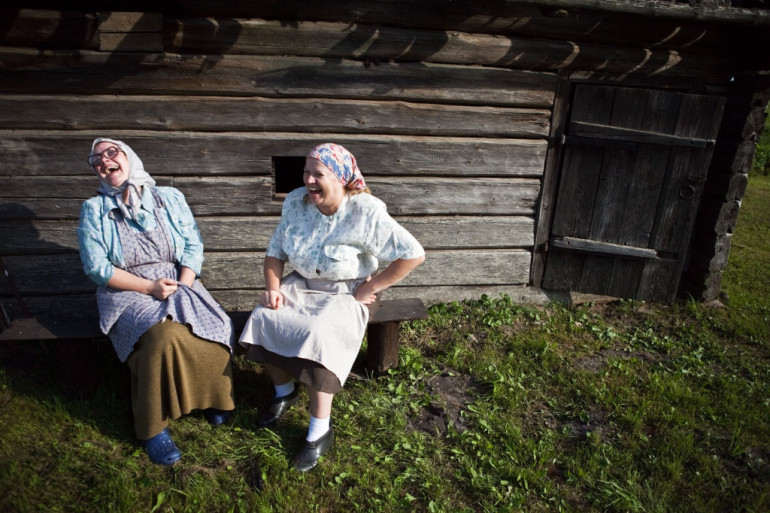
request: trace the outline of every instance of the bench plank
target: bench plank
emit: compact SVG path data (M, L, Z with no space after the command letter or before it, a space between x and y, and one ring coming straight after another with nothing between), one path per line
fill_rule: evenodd
M370 315L368 325L366 368L380 374L398 365L399 326L401 321L424 319L428 316L427 308L420 298L409 298L379 301L369 306ZM0 332L0 342L25 341L39 341L93 339L105 337L100 331L97 314L94 312L80 317L58 317L41 315L36 317L19 318L12 321L9 327ZM248 312L231 312L237 332L240 332L248 316Z

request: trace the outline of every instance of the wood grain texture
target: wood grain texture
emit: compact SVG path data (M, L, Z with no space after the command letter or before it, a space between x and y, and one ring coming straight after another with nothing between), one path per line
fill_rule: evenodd
M355 155L364 176L443 176L538 177L542 174L547 143L546 139L519 139L378 135L273 133L256 133L234 132L224 133L127 131L115 129L109 132L113 138L125 141L141 158L147 171L154 177L167 176L270 175L272 171L272 156L304 157L313 146L325 142L332 141L343 145ZM0 177L19 176L91 176L94 191L97 187L92 170L85 161L94 138L105 135L101 131L33 130L0 130Z
M551 73L484 67L462 66L427 63L383 63L377 66L367 66L358 61L306 57L223 55L212 56L132 53L103 53L84 50L68 54L15 48L0 48L0 91L24 94L32 89L41 94L153 94L239 96L341 98L372 100L397 100L454 104L518 107L547 108L552 102L555 75Z
M398 285L405 287L451 286L476 286L508 284L527 285L531 253L524 250L441 250L427 252L426 262ZM3 260L22 296L83 294L95 290L95 285L84 275L79 256L73 253L46 255L5 256ZM264 285L262 270L264 253L246 252L207 252L200 280L212 291L233 290L261 290ZM4 280L0 284L0 295L9 296L11 292ZM291 272L291 266L287 264L286 273Z
M183 54L208 53L216 54L279 55L287 54L332 59L357 59L375 63L391 61L412 61L452 64L474 63L478 65L552 71L567 68L590 71L597 70L618 74L631 73L642 75L714 76L721 67L715 60L725 61L724 57L709 56L671 51L657 46L637 48L619 45L612 48L612 58L608 58L608 48L600 44L580 43L555 37L547 32L526 38L455 31L416 29L349 23L317 22L297 22L288 26L285 22L254 19L217 19L187 18L168 23L166 35L167 51Z
M541 109L420 104L398 101L385 102L324 99L282 99L217 97L131 96L118 98L111 96L0 95L0 110L3 114L2 128L42 130L129 130L243 132L300 132L343 134L380 134L491 138L544 138L548 133L550 111Z

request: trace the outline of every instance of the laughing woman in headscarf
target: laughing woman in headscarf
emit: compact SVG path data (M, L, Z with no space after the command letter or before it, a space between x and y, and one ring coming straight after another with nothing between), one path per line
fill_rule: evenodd
M232 378L233 329L231 320L198 280L203 258L203 245L193 216L181 192L171 187L157 187L132 149L122 141L100 138L93 142L88 162L99 179L98 195L83 203L77 232L81 259L87 276L97 284L97 298L101 330L111 339L118 358L130 368L132 405L135 431L150 459L159 465L172 465L182 457L169 433L167 421L200 409L210 424L219 425L226 422L234 408Z
M310 405L310 423L306 437L294 460L295 469L306 471L313 467L334 442L334 429L330 417L334 395L342 389L360 348L368 320L368 305L374 302L377 294L400 281L424 261L424 250L417 240L388 214L384 203L370 194L353 155L340 145L327 143L313 148L306 157L303 179L305 185L288 194L284 202L280 221L269 243L264 264L265 292L247 322L239 342L247 348L247 358L263 363L275 387L275 397L258 419L258 427L273 426L298 399L297 382L305 385ZM285 262L290 263L295 271L283 277ZM376 275L380 261L391 263Z

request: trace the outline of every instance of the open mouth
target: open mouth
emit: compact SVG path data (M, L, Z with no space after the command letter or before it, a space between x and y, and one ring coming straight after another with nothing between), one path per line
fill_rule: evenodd
M106 171L109 173L111 173L120 169L120 167L115 165L110 165L112 166L107 167Z

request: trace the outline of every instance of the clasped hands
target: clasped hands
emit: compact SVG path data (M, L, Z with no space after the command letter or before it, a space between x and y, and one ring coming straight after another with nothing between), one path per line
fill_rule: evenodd
M168 278L158 278L152 282L150 290L151 295L160 300L166 300L171 295L177 291L179 287L183 282Z

